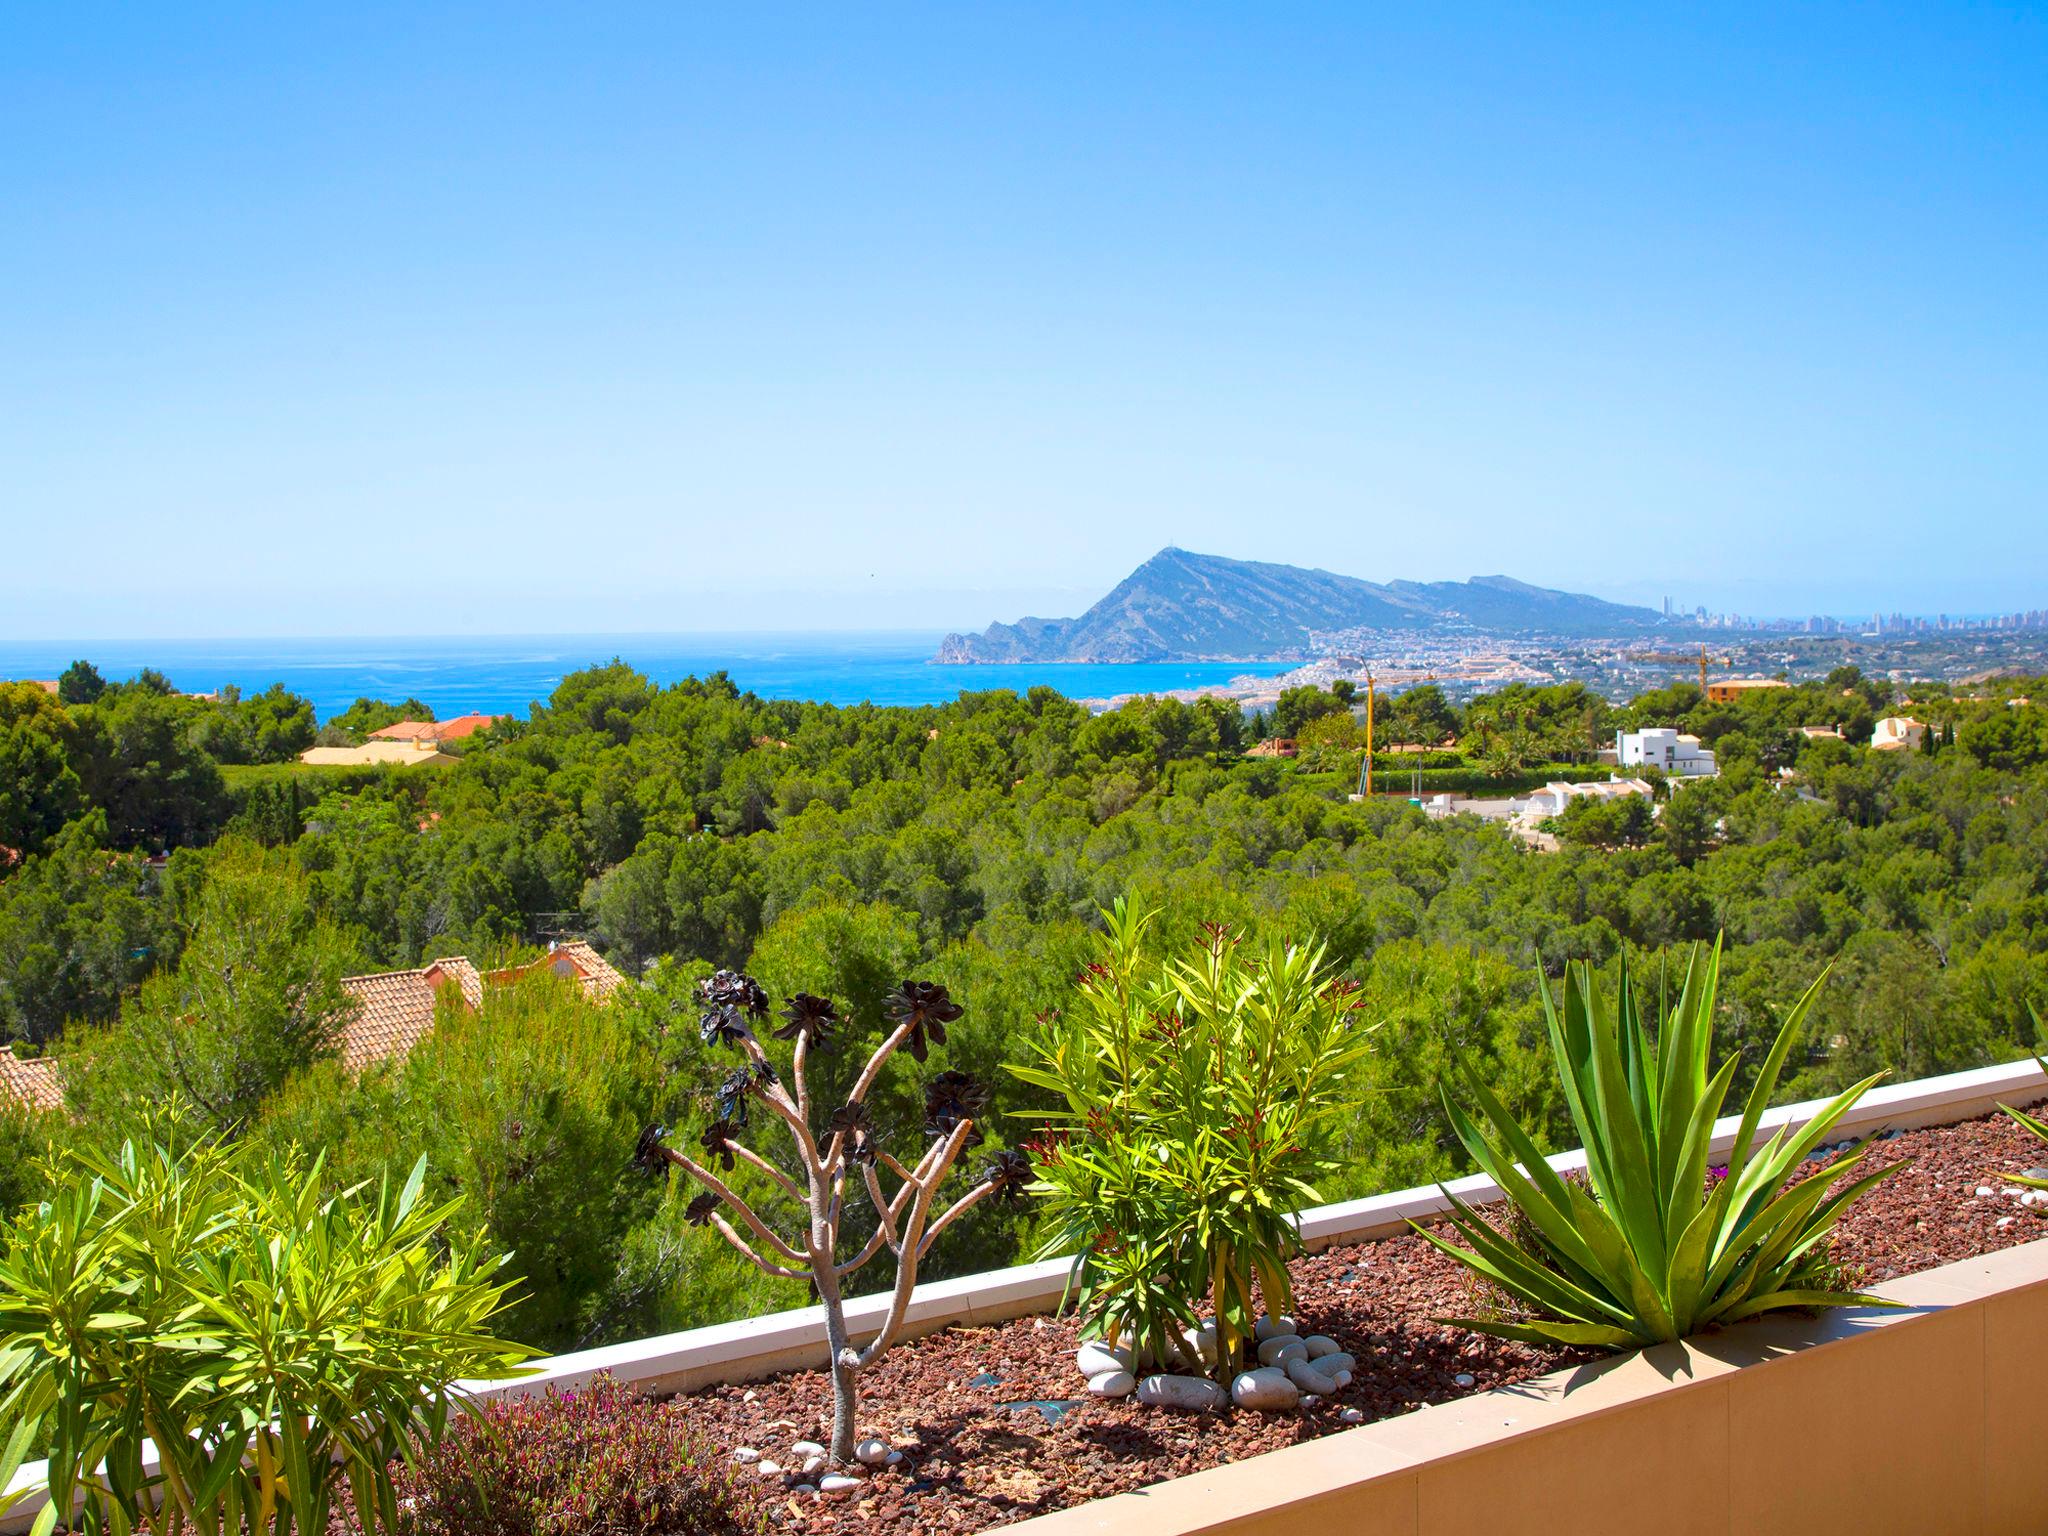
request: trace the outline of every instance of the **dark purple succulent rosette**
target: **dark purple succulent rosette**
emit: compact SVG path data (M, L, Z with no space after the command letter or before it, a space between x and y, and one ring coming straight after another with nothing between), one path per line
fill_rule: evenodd
M802 1040L808 1042L809 1049L825 1052L833 1048L833 1032L844 1024L835 1003L828 998L800 992L790 998L783 1012L784 1025L774 1031L774 1038L791 1041Z
M658 1171L667 1163L665 1143L668 1132L666 1127L659 1124L650 1124L642 1132L637 1142L633 1158L635 1165L649 1172Z
M1022 1151L1004 1150L996 1153L992 1159L981 1171L978 1182L994 1184L998 1199L1013 1204L1022 1200L1033 1175L1030 1160Z
M722 1120L716 1120L709 1125L699 1139L700 1145L710 1159L718 1162L724 1171L732 1172L736 1165L732 1132L734 1128Z
M723 1203L721 1197L714 1193L706 1191L695 1197L686 1208L684 1214L685 1221L692 1226L703 1226L707 1224L711 1216Z
M886 1006L887 1015L897 1027L911 1026L903 1044L920 1064L926 1061L929 1045L946 1043L946 1026L962 1016L964 1009L951 1001L946 986L907 979L891 994Z
M987 1108L990 1098L989 1089L963 1072L949 1070L938 1074L926 1083L924 1132L935 1139L949 1136L961 1123L976 1121ZM970 1132L966 1145L977 1145L984 1138L977 1127Z
M828 1121L828 1130L844 1137L847 1154L854 1162L872 1165L876 1159L879 1143L870 1110L863 1101L851 1101L834 1110Z
M747 1067L738 1067L729 1072L718 1084L714 1096L719 1120L734 1130L745 1129L749 1123L747 1100L755 1084L755 1077Z
M742 973L721 969L698 983L696 993L700 1008L700 1032L704 1044L738 1044L752 1036L751 1022L766 1016L768 1009L766 993L753 978Z

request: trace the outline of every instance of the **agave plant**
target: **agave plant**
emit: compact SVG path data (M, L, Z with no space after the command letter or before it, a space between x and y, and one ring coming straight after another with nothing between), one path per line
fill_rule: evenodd
M2048 1142L2048 1121L2010 1105L2000 1104L1999 1108L2014 1121L2044 1142ZM1999 1175L2010 1179L2013 1183L2039 1190L2048 1190L2048 1179L2022 1174ZM2044 1029L2039 1013L2028 1005L2038 1035L2048 1036L2048 1029ZM2048 1061L2037 1055L2034 1059L2044 1075L2048 1077Z
M1737 1062L1707 1072L1721 951L1718 941L1710 952L1693 951L1681 991L1653 1037L1626 965L1614 1003L1596 992L1589 966L1568 967L1560 998L1543 987L1546 1018L1570 1113L1587 1154L1587 1184L1560 1177L1477 1075L1464 1074L1478 1118L1444 1097L1456 1135L1522 1214L1525 1235L1509 1236L1452 1195L1452 1224L1468 1248L1418 1226L1423 1236L1526 1307L1525 1317L1448 1319L1477 1331L1533 1342L1624 1348L1666 1342L1776 1309L1887 1304L1841 1287L1827 1253L1828 1235L1853 1202L1903 1162L1844 1181L1868 1150L1860 1146L1816 1175L1792 1182L1803 1162L1882 1073L1847 1088L1797 1131L1787 1125L1756 1148L1757 1130L1821 983L1816 981L1786 1018L1748 1095L1723 1178L1708 1179L1711 1142Z

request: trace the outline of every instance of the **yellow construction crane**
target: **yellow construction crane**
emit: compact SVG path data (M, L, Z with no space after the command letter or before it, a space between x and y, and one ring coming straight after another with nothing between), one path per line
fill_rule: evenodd
M1701 645L1696 654L1692 652L1668 653L1644 653L1636 659L1652 665L1697 665L1701 695L1706 695L1708 683L1708 668L1710 664L1726 666L1732 664L1732 658L1725 656L1711 656L1705 646Z

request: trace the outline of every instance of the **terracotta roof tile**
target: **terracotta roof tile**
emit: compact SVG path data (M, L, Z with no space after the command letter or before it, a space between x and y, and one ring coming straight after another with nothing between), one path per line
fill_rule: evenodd
M47 1058L25 1060L17 1057L9 1050L0 1046L0 1097L10 1097L34 1109L47 1111L62 1110L64 1103L62 1084L57 1074L55 1062Z
M344 1029L341 1055L346 1069L355 1072L384 1059L403 1055L432 1030L439 989L453 984L471 1008L481 1003L482 981L473 964L463 956L437 959L420 969L343 978L340 986L359 1003L357 1015Z
M559 944L546 956L539 960L489 973L486 979L494 983L512 982L541 968L551 969L555 974L578 979L587 997L594 1001L604 1001L624 983L624 978L588 942L570 941Z
M355 1073L379 1061L403 1056L433 1029L438 990L454 984L469 1007L481 1006L485 984L506 984L544 967L579 981L585 996L594 1002L606 1001L626 980L587 943L574 941L558 945L549 955L530 963L480 975L471 961L461 955L439 959L420 969L343 978L341 985L360 1004L357 1016L344 1030L342 1056L345 1067Z

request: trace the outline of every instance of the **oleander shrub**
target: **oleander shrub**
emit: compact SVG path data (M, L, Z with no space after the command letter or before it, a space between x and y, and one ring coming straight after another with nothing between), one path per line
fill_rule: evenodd
M317 1158L184 1134L172 1113L153 1118L149 1137L108 1153L85 1145L60 1154L53 1193L14 1218L0 1261L0 1471L34 1444L47 1446L46 1501L35 1536L46 1536L58 1512L77 1509L73 1530L124 1536L145 1520L167 1536L245 1531L323 1536L344 1486L369 1531L393 1531L397 1516L389 1465L416 1457L444 1432L460 1380L512 1376L531 1351L489 1333L509 1289L495 1259L461 1235L458 1201L435 1206L422 1199L423 1163L404 1184L330 1192ZM154 1441L160 1465L145 1465L143 1441Z
M414 1465L396 1471L403 1536L736 1536L765 1529L754 1504L740 1492L731 1463L692 1429L676 1406L648 1403L607 1375L585 1387L483 1404Z
M1214 927L1188 955L1161 960L1148 953L1147 932L1154 918L1120 901L1109 911L1097 958L1079 975L1073 1005L1044 1019L1025 1043L1027 1062L1009 1070L1055 1098L1033 1152L1050 1222L1042 1256L1074 1255L1076 1292L1085 1334L1171 1359L1206 1298L1215 1310L1218 1378L1227 1382L1241 1361L1260 1306L1278 1315L1292 1306L1287 1261L1300 1246L1295 1213L1321 1199L1313 1181L1333 1166L1327 1155L1330 1125L1356 1105L1367 1031L1355 1023L1355 989L1334 974L1320 945L1242 944L1227 930Z
M1561 996L1543 987L1546 1021L1568 1108L1588 1157L1585 1179L1561 1177L1476 1071L1460 1074L1476 1116L1444 1094L1446 1111L1461 1142L1512 1203L1512 1220L1492 1224L1446 1189L1463 1247L1418 1224L1418 1233L1485 1279L1515 1304L1490 1315L1444 1320L1509 1339L1622 1349L1668 1341L1773 1310L1888 1304L1855 1290L1828 1250L1832 1229L1857 1198L1904 1163L1857 1175L1867 1145L1801 1177L1803 1166L1847 1110L1884 1074L1875 1074L1843 1091L1801 1128L1782 1127L1757 1147L1760 1121L1822 983L1816 980L1789 1013L1751 1087L1723 1173L1710 1165L1711 1141L1739 1058L1708 1074L1720 964L1719 944L1692 952L1677 1000L1665 1011L1639 988L1624 960L1615 997L1603 996L1586 964L1568 966Z

